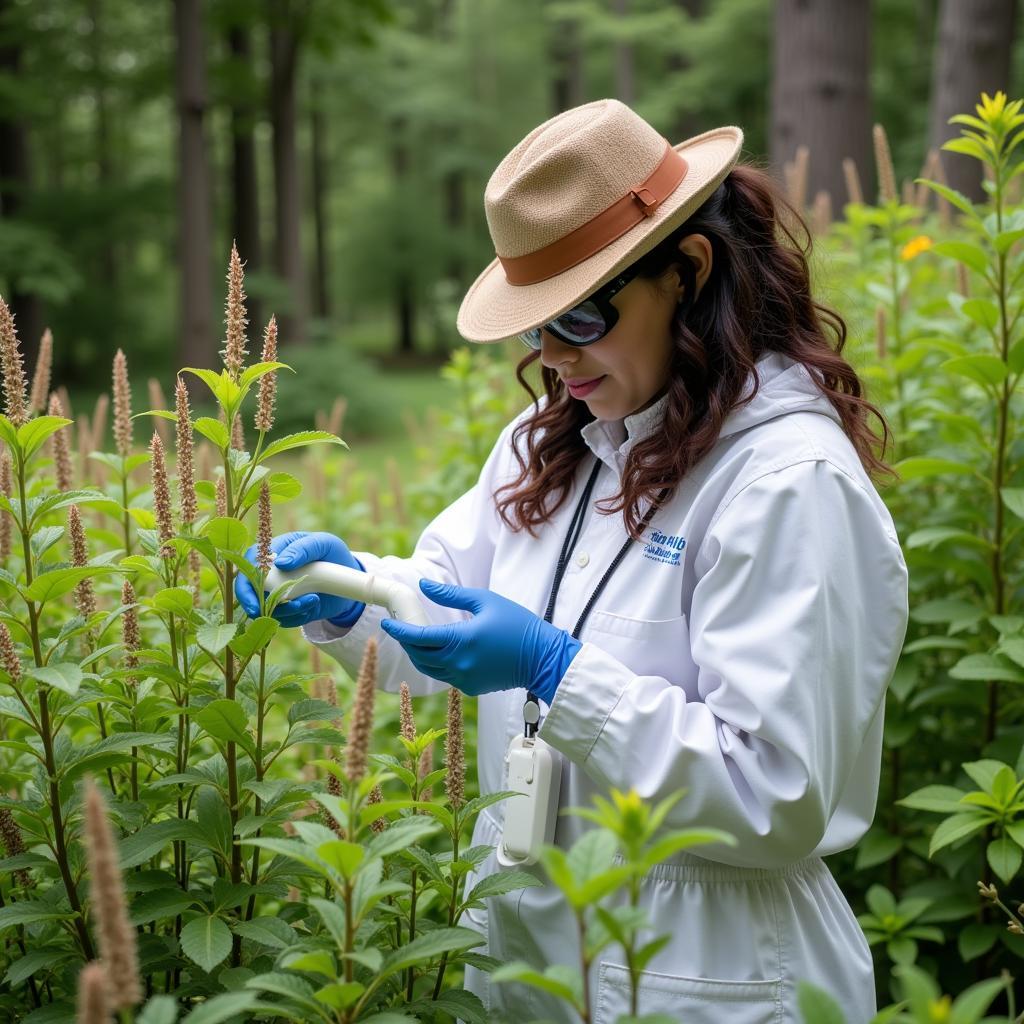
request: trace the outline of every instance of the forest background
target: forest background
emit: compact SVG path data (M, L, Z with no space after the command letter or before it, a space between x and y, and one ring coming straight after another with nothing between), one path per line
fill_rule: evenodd
M966 490L925 480L956 469L947 457L993 409L1003 427L1014 422L1008 391L990 410L925 366L940 351L984 389L1006 379L960 346L994 325L983 302L962 302L985 266L983 258L952 241L942 253L922 231L950 234L949 209L913 179L940 181L978 203L987 203L981 162L941 146L961 133L949 118L975 109L980 93L1020 95L1024 77L1019 6L1011 0L877 0L869 2L581 0L570 2L471 0L280 0L255 4L228 0L0 0L0 293L11 306L29 367L47 327L55 337L53 381L76 425L80 453L112 450L104 418L115 351L129 355L134 409L170 408L165 394L179 366L218 367L223 339L224 268L234 241L244 263L252 348L272 312L280 325L280 358L299 372L280 375L277 430L329 426L352 446L338 458L305 463L303 507L287 511L282 528L334 529L358 549L406 553L426 521L471 484L499 426L527 400L509 377L522 348L509 341L475 364L453 325L461 296L493 255L483 210L483 189L498 160L531 128L561 110L608 95L623 99L674 142L724 123L744 127L744 159L771 169L820 241L813 264L821 297L838 308L851 328L848 355L893 419L906 480L927 481L887 492L912 567L914 625L890 696L885 771L877 823L857 848L830 860L877 950L881 1000L891 992L887 966L921 960L955 993L1024 956L1024 941L971 896L976 858L986 884L1016 876L1022 856L1005 836L979 849L978 820L947 842L970 838L931 864L934 820L906 813L960 808L951 790L897 805L930 778L962 781L956 765L973 756L987 792L1001 761L1017 763L1024 619L1015 618L1023 490L1003 495L1014 530L997 513L992 541L1010 569L990 583L938 547L970 545L963 509L988 510ZM963 576L984 590L1017 654L966 654L988 660L948 672L944 656L978 646L978 611L946 597ZM986 713L972 680L1009 682L1003 733L970 734L960 711ZM895 170L894 190L877 180L878 125L884 126ZM1018 444L1012 429L1000 432L993 495ZM973 323L972 334L943 322L950 306ZM1017 219L994 252L1004 257L1018 240ZM961 261L957 275L938 273L939 255ZM1000 358L1020 379L1022 350ZM193 392L197 413L213 412L209 394Z

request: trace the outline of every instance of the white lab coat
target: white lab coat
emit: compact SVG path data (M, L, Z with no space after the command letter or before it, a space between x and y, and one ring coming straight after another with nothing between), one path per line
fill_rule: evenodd
M890 514L864 471L836 413L805 365L771 352L756 363L761 386L753 401L730 412L715 446L684 480L612 576L581 632L582 647L562 680L538 733L563 755L560 806L590 806L593 794L634 787L651 802L685 786L668 824L721 828L737 836L738 845L715 844L675 856L643 878L642 899L656 934L673 935L642 979L639 1013L664 1012L690 1024L797 1024L796 983L803 978L829 990L854 1024L866 1021L876 1009L871 953L850 907L821 857L855 845L873 819L879 779L885 690L902 648L908 617L907 569ZM408 559L356 552L366 569L418 587L420 577L491 589L543 616L559 551L578 497L594 463L583 459L570 497L536 539L507 529L495 511L492 492L517 474L510 433L529 407L501 433L475 485L434 519ZM615 494L629 447L658 428L668 397L621 421L594 421L581 430L588 447L603 463L588 516L564 576L553 616L553 624L569 631L626 536L621 515L601 516L592 504ZM493 898L467 921L488 936L487 952L501 960L579 964L574 920L557 889L548 884ZM370 606L349 631L318 621L302 632L354 674L369 636L379 640L379 686L393 693L405 679L415 694L441 692L447 685L419 674L397 642L378 628L386 610ZM485 695L478 700L478 769L481 793L505 789L505 745L522 727L523 689ZM495 984L471 967L466 980L499 1019L577 1021L566 1004L521 985ZM611 946L591 969L590 990L595 1024L609 1024L628 1009L628 978L620 948ZM503 812L501 803L479 815L472 842L498 844ZM559 816L555 842L567 848L591 824L575 816ZM470 616L423 599L432 621L440 623ZM493 853L467 883L498 869Z

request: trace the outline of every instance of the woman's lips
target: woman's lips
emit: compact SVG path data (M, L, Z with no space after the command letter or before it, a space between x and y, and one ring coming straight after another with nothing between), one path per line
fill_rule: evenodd
M572 396L576 398L581 398L587 396L596 389L605 378L604 375L587 383L577 386L571 384L567 385Z

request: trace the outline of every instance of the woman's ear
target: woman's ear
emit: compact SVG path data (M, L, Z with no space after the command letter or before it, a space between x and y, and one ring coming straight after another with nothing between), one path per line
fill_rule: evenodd
M693 233L680 240L678 247L681 253L689 259L694 268L696 276L696 291L698 295L711 272L713 257L711 243L704 234ZM682 297L685 290L685 286L680 278L677 293L678 297Z

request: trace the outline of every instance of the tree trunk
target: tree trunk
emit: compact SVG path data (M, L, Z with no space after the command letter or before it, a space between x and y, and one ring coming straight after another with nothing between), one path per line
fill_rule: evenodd
M412 282L409 272L404 268L404 257L396 276L394 293L396 324L398 335L397 354L405 357L410 356L416 351L415 338L415 305ZM404 181L408 172L408 156L404 117L396 117L392 123L392 160L396 194L404 188ZM396 238L397 252L406 253L405 241L400 235Z
M783 163L793 158L799 145L807 146L810 154L806 192L806 206L821 189L828 192L835 210L846 200L842 161L847 157L854 159L863 176L872 163L871 118L869 79L871 4L867 2L850 3L845 0L777 0L775 6L771 130L771 164L781 180Z
M205 48L202 18L202 0L173 0L174 29L176 41L175 64L176 105L179 119L178 252L181 279L179 336L177 357L179 366L211 367L215 365L217 349L211 326L212 292L209 265L211 228L210 223L210 177L204 133L204 118L208 102L205 71ZM191 391L195 386L195 378L191 374L183 376Z
M934 57L929 137L929 146L939 150L943 142L960 136L962 125L946 123L951 116L964 113L974 115L983 91L991 97L1000 89L1013 98L1009 82L1016 23L1016 3L1012 0L941 0ZM940 157L949 185L976 201L984 201L987 197L981 187L982 169L978 161L966 155L940 150Z
M616 41L614 49L616 97L623 103L629 106L633 106L635 94L633 46L630 41L621 39ZM613 7L615 15L620 19L628 19L630 8L630 0L614 0Z
M558 21L554 26L551 44L551 65L554 71L552 86L553 116L566 110L583 104L585 92L582 53L579 41L579 26L575 17Z
M99 187L106 192L114 186L115 176L113 166L110 123L103 57L102 0L89 0L89 15L92 26L89 40L92 71L94 78L95 124L95 139ZM99 262L104 284L115 296L118 291L118 267L114 235L109 235L104 238L100 251Z
M31 191L28 120L8 101L0 109L0 147L0 218L17 217L24 196ZM20 289L16 284L4 298L14 317L26 367L34 366L39 341L44 327L44 313L40 298L33 293ZM13 83L20 80L22 61L22 47L19 28L11 27L18 5L11 0L0 0L0 22L6 29L0 41L0 75Z
M283 0L273 5L270 34L271 84L270 106L273 135L273 161L275 181L275 268L287 286L292 302L291 310L278 317L281 344L303 341L306 336L307 304L305 276L302 257L300 228L302 211L297 153L296 81L297 77L298 37L291 19L291 3Z
M328 318L331 312L328 282L328 246L329 224L325 209L325 200L328 184L328 171L326 151L326 122L320 98L321 89L314 89L314 97L311 105L310 122L312 149L312 203L315 238L315 273L314 286L315 314L322 318Z
M673 144L683 141L701 132L702 126L698 116L695 112L688 110L678 113L674 121L673 133L669 140ZM676 5L681 8L690 19L696 20L704 15L704 0L676 0ZM689 67L691 62L687 56L680 54L673 54L667 61L669 72L681 71Z
M248 100L248 91L236 91L232 92L231 103L232 157L230 190L232 235L247 272L258 269L262 266L262 255L257 165L254 135L257 112ZM229 48L233 59L248 77L252 74L250 38L248 28L237 24L228 30ZM258 338L262 330L262 317L258 301L250 295L247 302L248 316L251 327L249 335Z

